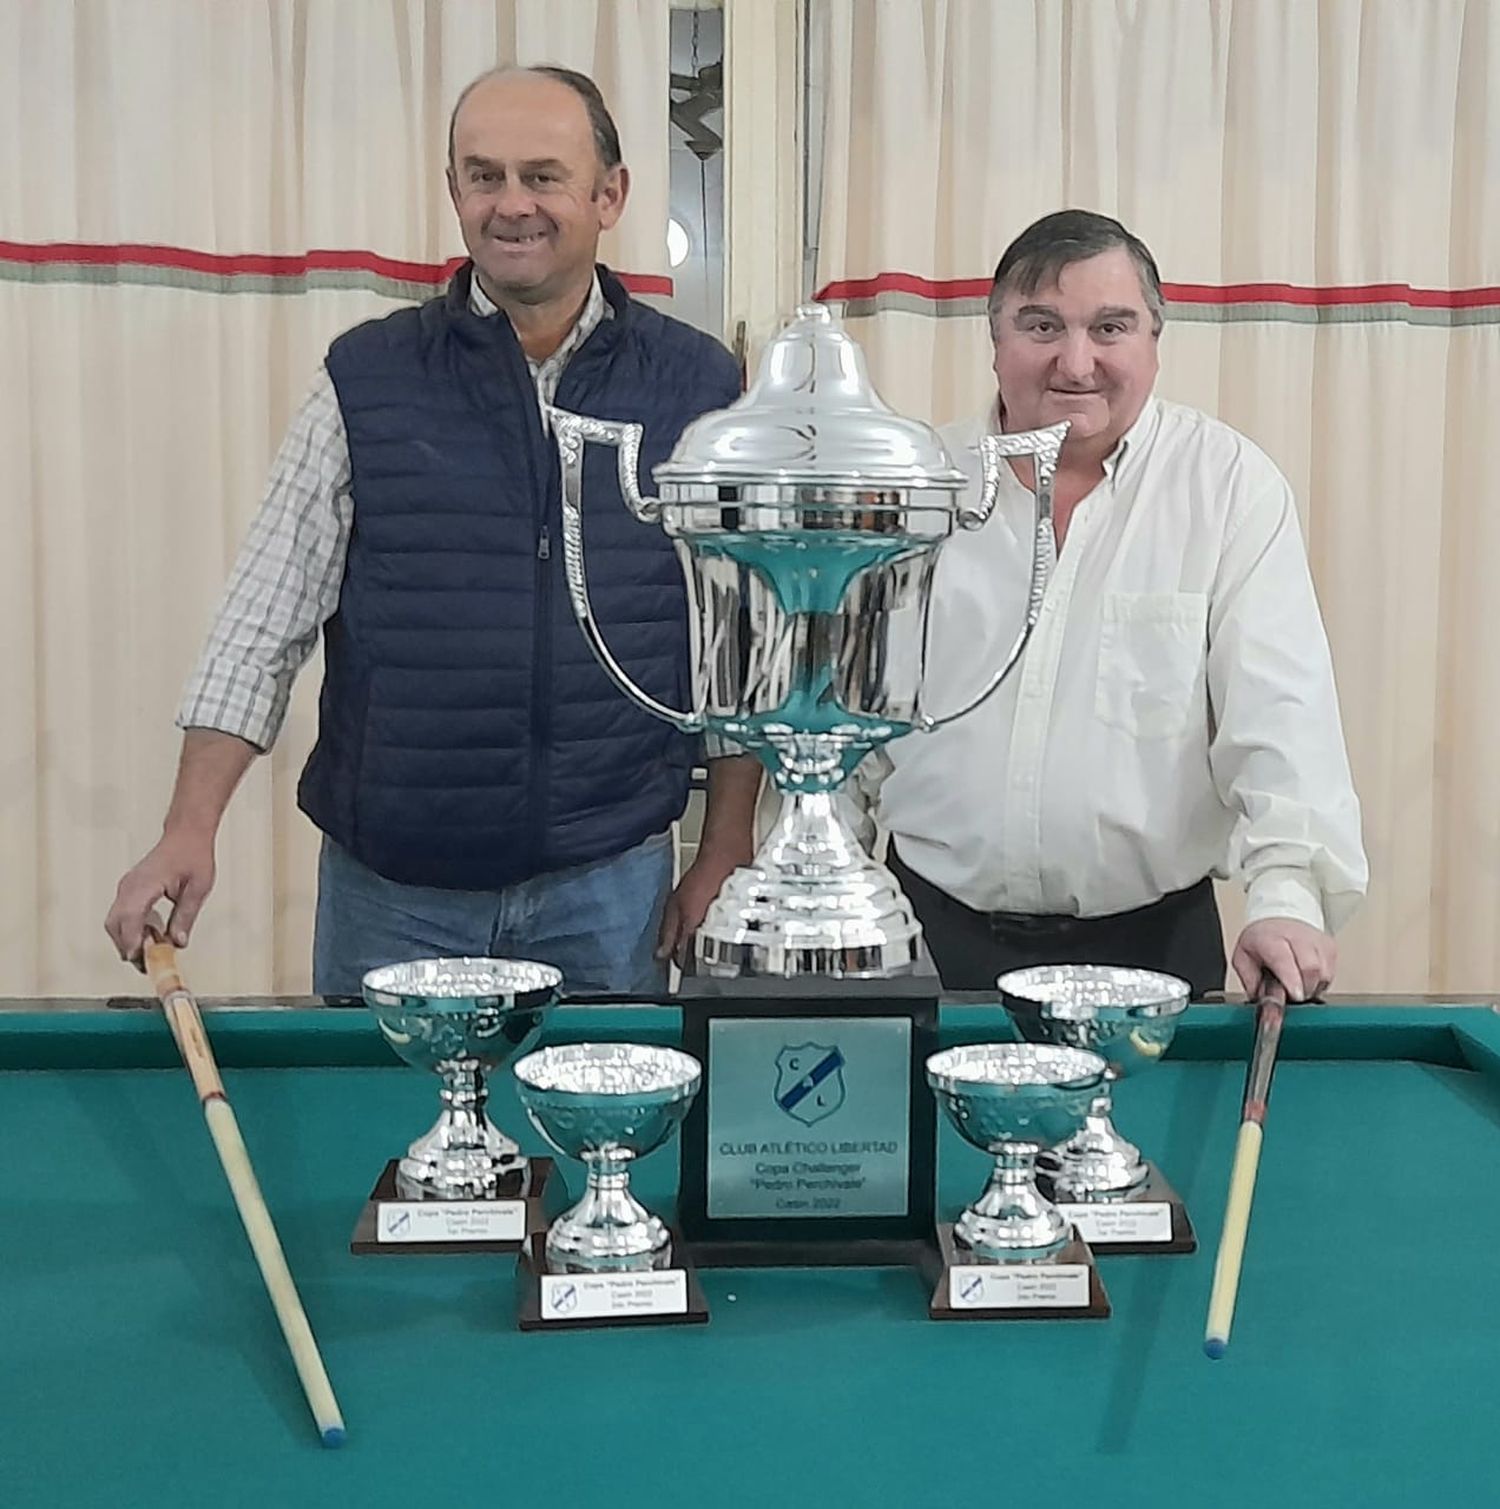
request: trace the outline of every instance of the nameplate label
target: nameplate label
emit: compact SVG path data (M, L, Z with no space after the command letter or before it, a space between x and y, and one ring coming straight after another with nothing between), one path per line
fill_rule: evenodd
M1173 1237L1171 1207L1167 1202L1095 1202L1059 1203L1058 1208L1065 1218L1073 1222L1083 1240L1091 1246L1120 1243L1169 1243Z
M955 1266L949 1270L949 1302L953 1309L1015 1309L1084 1308L1090 1303L1089 1267L1083 1264Z
M709 1218L797 1218L807 1220L869 1216L903 1216L908 1212L911 1135L912 1022L902 1017L849 1016L714 1020L709 1023L706 1207Z
M644 1273L540 1275L540 1313L543 1321L589 1320L646 1315L685 1314L687 1310L687 1275L683 1269Z
M526 1204L520 1200L496 1200L492 1201L413 1201L378 1202L376 1214L377 1242L384 1244L489 1242L521 1242L526 1234Z

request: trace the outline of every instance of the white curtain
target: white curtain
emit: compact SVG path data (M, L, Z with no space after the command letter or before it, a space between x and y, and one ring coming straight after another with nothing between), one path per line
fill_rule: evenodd
M976 410L993 395L982 300L1000 250L1033 218L1069 205L1118 216L1155 250L1171 299L1159 391L1215 413L1259 441L1296 487L1335 660L1372 868L1371 898L1342 938L1341 990L1485 992L1500 984L1500 653L1490 596L1500 572L1500 422L1500 14L1488 0L825 0L814 7L815 118L824 142L815 281L826 297L842 301L883 396L898 409L942 421Z
M643 289L667 289L669 0L236 0L0 0L0 644L0 994L98 994L139 989L100 927L120 873L158 837L179 745L172 715L289 414L305 392L333 334L434 291L461 246L443 182L448 112L463 84L496 62L558 62L592 74L613 109L633 178L631 205L602 255ZM195 935L188 971L202 993L307 989L317 836L294 807L294 783L313 737L317 664L306 671L275 753L255 764L220 833L218 884Z

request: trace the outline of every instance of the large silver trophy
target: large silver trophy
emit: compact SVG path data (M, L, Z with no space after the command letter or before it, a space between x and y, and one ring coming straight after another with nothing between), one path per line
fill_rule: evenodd
M1066 425L982 439L982 495L970 506L961 499L967 481L932 427L891 413L871 388L860 350L828 308L808 304L769 343L754 384L736 404L696 420L654 475L660 496L643 496L638 476L641 426L548 410L561 455L565 559L571 603L583 633L606 671L633 701L688 734L708 730L759 755L784 797L779 820L751 864L730 876L696 936L698 974L877 978L908 972L919 956L920 927L891 873L865 853L836 806L837 790L871 750L912 731L931 732L973 710L996 690L1018 660L1037 619L1055 554L1051 490ZM589 441L617 447L621 493L636 519L660 525L677 546L689 587L693 707L670 708L636 687L616 661L590 606L581 501L584 449ZM977 674L974 695L957 707L931 710L922 700L930 593L938 547L958 528L979 528L993 512L1008 457L1033 457L1035 510L1030 590L1024 620L1004 663Z

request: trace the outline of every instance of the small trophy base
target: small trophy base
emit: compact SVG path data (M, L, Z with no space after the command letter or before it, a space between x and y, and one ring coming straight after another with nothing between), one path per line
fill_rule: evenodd
M380 1175L357 1222L349 1248L356 1255L401 1254L510 1253L518 1252L533 1233L544 1231L566 1202L566 1192L550 1158L537 1156L501 1183L494 1198L471 1200L446 1200L430 1197L413 1199L400 1191L397 1184L398 1160L392 1159Z
M951 1222L938 1226L938 1248L943 1262L929 1310L931 1320L1107 1319L1112 1311L1088 1246L1075 1234L1067 1245L1044 1263L995 1264L974 1262L970 1253L956 1244Z
M521 1251L516 1271L517 1323L522 1331L554 1331L652 1325L704 1324L710 1313L691 1259L676 1233L672 1234L673 1266L648 1272L578 1273L552 1273L545 1256L545 1233L537 1232Z
M1038 1174L1038 1185L1070 1221L1095 1255L1185 1255L1197 1251L1196 1235L1181 1197L1155 1164L1148 1164L1148 1176L1145 1182L1123 1199L1081 1202L1058 1199L1046 1174Z

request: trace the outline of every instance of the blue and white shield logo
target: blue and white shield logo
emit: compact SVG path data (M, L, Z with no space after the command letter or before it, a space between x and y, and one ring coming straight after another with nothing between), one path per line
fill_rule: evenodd
M803 1045L783 1047L776 1060L778 1076L774 1094L777 1104L789 1116L810 1127L836 1112L845 1101L844 1058L838 1047L808 1043Z

